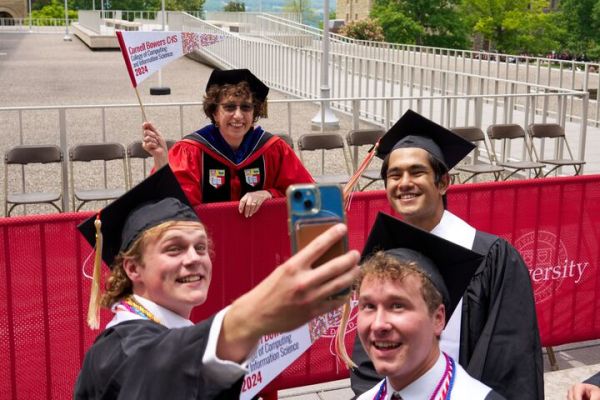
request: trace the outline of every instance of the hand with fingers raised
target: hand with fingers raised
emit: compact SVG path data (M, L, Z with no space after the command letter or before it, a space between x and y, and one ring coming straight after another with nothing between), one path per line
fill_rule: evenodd
M332 296L344 289L350 287L358 275L359 252L352 250L321 265L313 265L323 254L346 234L347 226L338 223L316 238L303 249L277 268L266 278L253 289L236 300L231 306L225 315L217 347L217 356L222 359L243 360L264 335L290 331L308 322L315 317L342 306L347 299Z
M145 121L142 126L143 130L142 141L142 145L144 149L153 156L154 162L154 169L156 170L168 164L168 151L166 142L162 134L155 127L151 122Z

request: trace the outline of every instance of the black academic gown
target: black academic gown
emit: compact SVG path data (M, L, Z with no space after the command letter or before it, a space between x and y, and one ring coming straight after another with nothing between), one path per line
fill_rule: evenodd
M75 387L74 399L119 399L128 400L139 399L150 400L179 399L239 399L242 382L242 377L232 387L218 387L213 380L203 374L204 367L202 361L209 335L212 318L190 327L170 329L148 320L133 320L120 323L102 332L87 353Z
M533 294L527 267L516 249L503 239L477 230L472 250L486 256L474 275L463 297L461 322L459 362L470 375L493 389L507 399L530 400L544 400L543 373L543 362ZM382 379L375 371L357 337L354 344L353 359L359 367L351 372L351 385L356 395L365 392Z

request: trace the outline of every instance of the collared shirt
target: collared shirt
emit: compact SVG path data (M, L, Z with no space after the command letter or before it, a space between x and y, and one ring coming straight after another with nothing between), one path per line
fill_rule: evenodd
M445 210L439 223L430 231L433 234L468 249L472 249L476 233L476 229L468 224L464 221L450 212ZM462 298L457 305L446 326L442 333L440 344L440 348L457 361L459 359L460 345L460 335L462 311Z
M207 345L202 360L205 367L205 373L211 377L216 383L226 386L233 383L247 373L247 363L250 357L240 364L231 361L219 359L216 354L216 348L222 325L223 319L229 307L227 307L216 314L211 325ZM134 298L138 302L156 317L160 321L162 325L170 329L175 329L193 326L193 322L141 296L133 294ZM145 318L139 315L115 306L113 306L114 318L105 326L108 328L123 322L133 320L140 320Z
M446 366L446 361L444 355L440 352L439 356L435 364L426 372L420 377L405 387L399 390L394 389L388 380L384 379L371 389L357 398L357 400L373 400L384 381L386 385L386 395L384 400L390 400L393 393L397 393L401 396L403 400L429 400L434 393L440 380L443 378ZM459 400L471 400L484 399L491 390L490 388L469 376L459 364L455 362L455 378L451 393L451 398Z

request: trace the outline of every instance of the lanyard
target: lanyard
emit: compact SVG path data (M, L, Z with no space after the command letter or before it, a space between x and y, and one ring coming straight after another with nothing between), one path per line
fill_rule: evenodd
M455 361L445 353L443 353L446 363L444 372L435 389L430 398L430 400L449 400L455 377ZM387 377L382 383L373 400L385 400L387 393Z
M141 304L132 296L128 296L120 301L117 305L117 309L122 309L129 312L136 314L144 319L148 319L160 324L160 321L148 310Z

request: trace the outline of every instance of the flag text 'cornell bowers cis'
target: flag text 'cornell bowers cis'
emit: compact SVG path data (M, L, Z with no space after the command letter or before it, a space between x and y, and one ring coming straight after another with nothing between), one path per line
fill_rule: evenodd
M191 32L161 31L144 32L136 31L116 31L117 36L133 87L137 87L141 82L170 62L184 55L200 48L214 44L223 40L225 36L205 33Z

